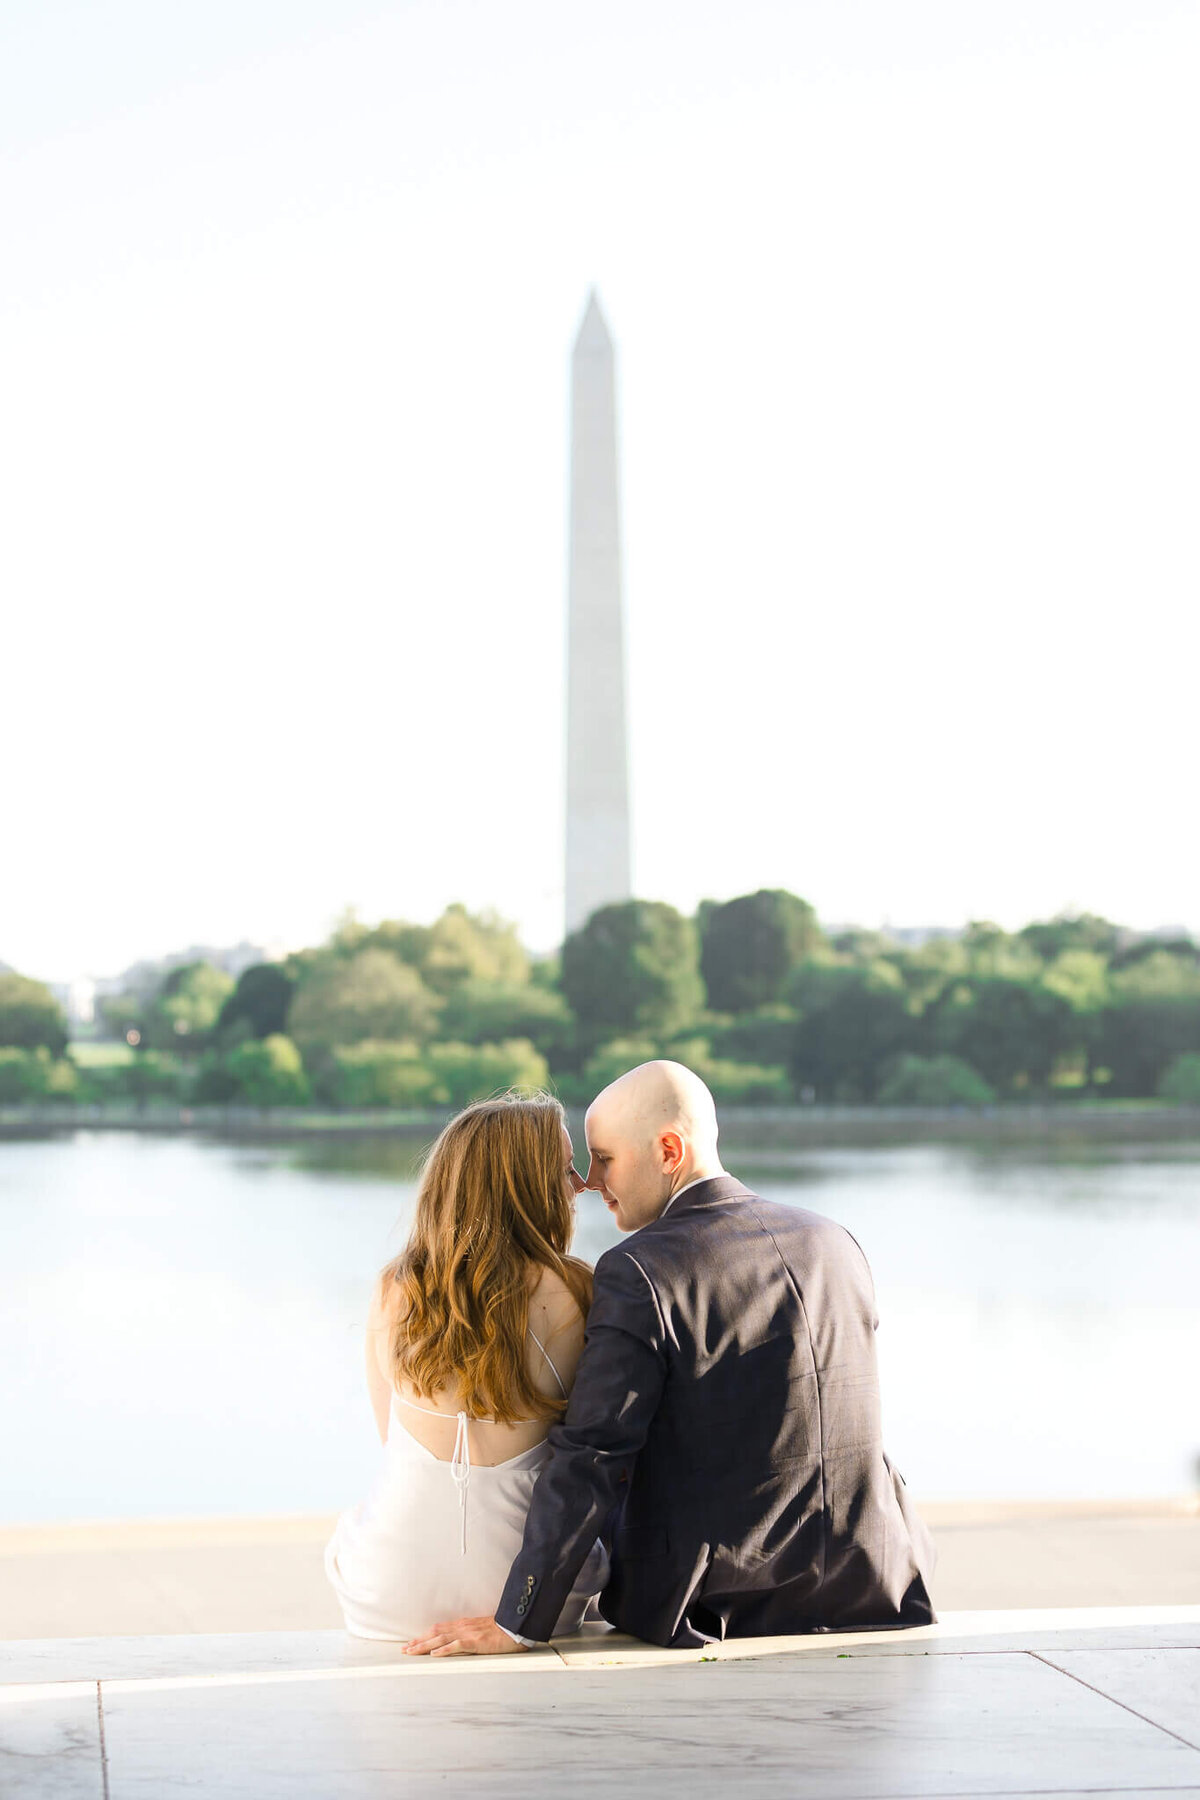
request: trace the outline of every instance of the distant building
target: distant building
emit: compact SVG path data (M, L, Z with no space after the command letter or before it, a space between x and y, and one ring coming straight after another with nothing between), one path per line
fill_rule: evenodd
M590 295L572 355L568 604L568 690L565 877L565 925L568 934L578 929L597 908L631 896L631 866L615 388L615 359L612 339L594 293Z
M906 949L918 949L932 941L955 940L963 936L963 928L930 926L916 927L896 927L885 923L880 929L882 934Z
M956 940L963 936L965 927L920 926L916 927L897 927L885 922L876 927L847 922L829 922L821 920L821 929L829 940L857 935L880 938L899 948L915 951L931 941Z
M94 996L100 998L126 993L149 994L156 990L170 970L195 962L207 962L236 979L248 968L263 962L281 961L287 952L281 945L264 946L244 941L229 947L195 945L157 959L140 960L118 975L99 979L94 984Z
M62 1008L70 1029L94 1025L96 1013L97 982L84 974L64 983L48 983L51 992Z

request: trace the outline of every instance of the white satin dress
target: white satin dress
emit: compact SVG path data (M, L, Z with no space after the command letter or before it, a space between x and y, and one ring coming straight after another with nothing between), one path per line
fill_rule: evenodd
M440 1621L493 1614L520 1546L535 1482L551 1453L546 1439L502 1463L488 1466L470 1463L469 1415L458 1412L454 1453L449 1462L437 1457L409 1433L400 1414L401 1407L449 1418L393 1394L381 1467L364 1500L341 1515L325 1553L325 1570L342 1606L347 1631L359 1637L405 1641L426 1632ZM608 1561L602 1546L596 1543L556 1624L556 1637L577 1632L591 1601L608 1579ZM535 1334L530 1333L566 1397L561 1376Z

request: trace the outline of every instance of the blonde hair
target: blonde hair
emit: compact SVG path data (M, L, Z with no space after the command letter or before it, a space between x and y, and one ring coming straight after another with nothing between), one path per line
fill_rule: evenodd
M559 1417L566 1401L540 1392L528 1373L526 1340L532 1271L543 1267L559 1275L585 1315L591 1300L592 1276L589 1265L567 1254L574 1223L574 1197L563 1171L563 1106L547 1093L507 1096L472 1104L446 1126L428 1153L418 1191L415 1220L405 1250L381 1272L385 1300L396 1305L390 1343L391 1375L429 1398L451 1388L469 1414L503 1423Z

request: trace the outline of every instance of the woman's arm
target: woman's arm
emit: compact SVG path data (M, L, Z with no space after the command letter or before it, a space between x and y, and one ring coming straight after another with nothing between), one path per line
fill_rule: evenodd
M392 1321L383 1300L383 1286L380 1282L373 1293L365 1332L365 1359L368 1394L381 1442L387 1442L392 1386L387 1371Z

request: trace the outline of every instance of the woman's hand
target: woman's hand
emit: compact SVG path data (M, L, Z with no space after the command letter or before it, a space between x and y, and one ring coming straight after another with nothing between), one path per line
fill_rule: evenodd
M527 1647L517 1642L497 1625L493 1618L487 1616L440 1623L424 1636L412 1639L404 1646L405 1654L444 1657L459 1655L494 1655L522 1651Z

